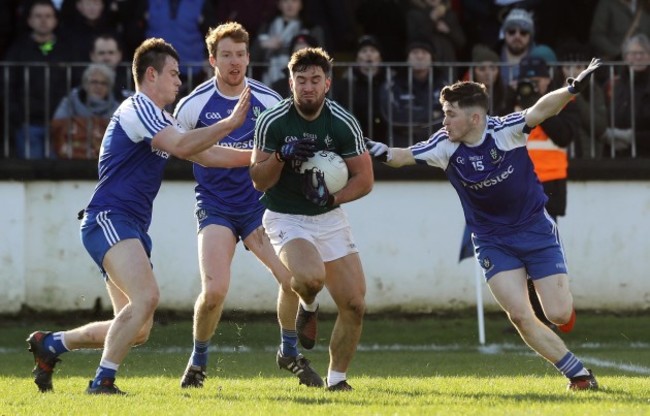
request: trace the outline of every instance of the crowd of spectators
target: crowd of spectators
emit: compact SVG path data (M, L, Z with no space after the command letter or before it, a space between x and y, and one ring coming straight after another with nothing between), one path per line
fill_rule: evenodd
M0 120L0 131L9 133L11 140L1 156L33 159L60 157L48 127L61 100L69 100L73 89L84 92L82 76L88 64L103 64L113 72L111 94L118 103L134 91L128 60L136 47L145 37L162 37L176 46L181 58L181 71L186 89L209 77L204 64L207 58L203 38L208 28L224 21L237 19L251 33L251 60L255 77L286 94L286 62L296 47L322 46L340 63L351 63L348 69L336 70L331 95L354 112L369 136L401 146L425 138L442 120L437 94L443 85L458 79L474 79L485 83L492 92L492 114L504 114L513 109L524 77L518 73L525 58L535 57L544 61L555 84L574 73L593 55L615 63L613 74L602 70L586 94L576 99L582 126L571 144L573 157L650 156L648 119L650 46L650 0L578 0L570 2L555 0L136 0L5 0L0 4L0 69L10 82L0 82L0 92L10 98L0 103L0 114L10 114ZM36 63L27 69L19 64ZM380 64L395 63L390 69Z

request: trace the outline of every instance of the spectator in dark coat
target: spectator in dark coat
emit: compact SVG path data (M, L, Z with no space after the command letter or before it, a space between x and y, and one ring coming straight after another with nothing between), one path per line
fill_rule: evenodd
M51 151L46 141L47 134L46 127L55 107L71 86L74 80L67 78L66 68L58 64L74 61L77 55L68 45L66 39L56 33L58 22L56 11L50 0L34 0L27 14L27 22L31 31L19 37L13 42L4 59L9 62L47 64L43 66L35 66L13 67L10 76L13 88L9 91L11 102L15 104L11 108L11 121L15 137L15 153L18 158L39 159L51 156ZM26 85L24 77L26 72L30 82Z
M335 83L334 92L335 100L348 109L358 120L363 129L364 135L371 137L376 141L387 142L387 124L381 113L380 101L382 88L386 80L386 69L379 66L382 62L382 49L377 39L370 35L364 35L358 41L356 52L356 65L349 68L343 75L341 80Z

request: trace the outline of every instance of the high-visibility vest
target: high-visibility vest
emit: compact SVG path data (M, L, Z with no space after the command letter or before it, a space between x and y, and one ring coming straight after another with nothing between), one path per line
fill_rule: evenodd
M568 171L568 158L566 149L558 146L551 140L541 126L536 126L530 133L528 138L527 145L528 151L534 165L534 169L540 181L544 182L561 179L566 179Z

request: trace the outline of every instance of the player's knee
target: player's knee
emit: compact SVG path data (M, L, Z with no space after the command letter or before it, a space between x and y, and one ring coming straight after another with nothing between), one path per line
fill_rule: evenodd
M508 317L515 327L520 328L524 328L532 324L535 319L536 319L533 312L528 310L522 309L518 309L514 310L508 311Z
M156 291L152 291L149 295L144 298L144 306L148 313L153 314L157 307L159 303L160 299L160 294L159 290L154 290Z
M132 299L133 314L137 317L142 316L153 316L154 313L159 303L160 295L159 290L155 288Z
M359 323L362 321L365 314L366 308L365 300L361 297L356 297L358 298L353 298L347 301L340 312L344 312L348 317Z
M325 281L325 274L315 273L310 274L304 274L300 276L293 278L291 284L291 288L300 294L310 294L314 295L318 293L323 289Z
M547 319L553 323L558 325L562 325L568 323L571 318L572 310L569 308L565 308L562 310L558 309L554 310L550 310L546 312Z
M204 308L210 311L221 307L225 301L227 293L227 288L218 287L214 287L209 290L205 291L202 295L201 300Z

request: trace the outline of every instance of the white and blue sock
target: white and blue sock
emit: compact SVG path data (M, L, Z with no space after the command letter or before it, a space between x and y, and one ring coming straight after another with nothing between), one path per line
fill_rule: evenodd
M588 371L585 369L583 364L573 353L569 351L564 357L554 364L557 369L564 375L568 378L572 378L578 376L589 375Z
M56 332L49 335L44 338L43 343L46 349L54 355L57 356L64 353L70 351L65 344L64 335L64 331Z
M299 353L297 348L298 340L297 334L295 330L281 329L281 341L280 349L281 355L285 357L289 356L294 357L298 355Z
M201 341L194 339L194 346L192 354L190 360L191 365L198 366L204 369L207 367L208 355L208 350L210 341Z
M105 359L102 359L98 368L96 372L96 375L93 381L92 385L93 389L100 385L102 379L106 378L115 379L117 371L120 365L109 361Z

